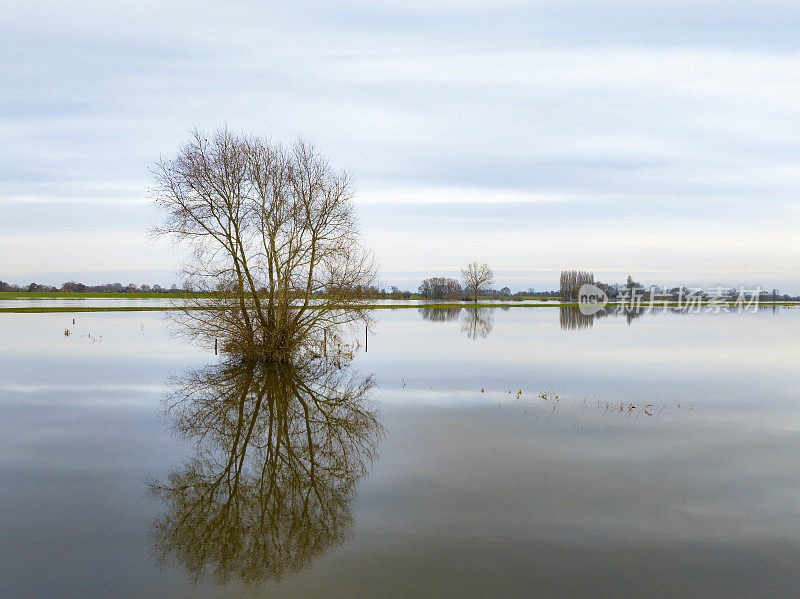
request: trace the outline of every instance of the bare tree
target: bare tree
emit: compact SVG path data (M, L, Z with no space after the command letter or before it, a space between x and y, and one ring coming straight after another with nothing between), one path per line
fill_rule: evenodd
M480 264L477 262L471 262L467 267L461 271L465 283L464 288L473 295L475 304L477 301L478 294L481 288L487 285L491 285L494 281L494 273L486 263Z
M193 255L184 270L188 285L200 293L188 299L180 316L187 336L209 342L219 338L224 352L249 360L287 362L305 350L318 351L323 341L339 335L342 326L369 321L369 312L363 301L363 291L374 284L377 272L369 254L361 248L353 201L353 183L347 172L336 172L312 144L299 140L289 149L262 138L235 134L223 128L208 136L196 130L174 158L157 162L153 171L155 200L165 217L161 225L153 231L190 247Z
M461 286L457 280L451 278L433 277L423 280L419 287L419 293L426 299L461 299L463 293Z
M577 298L580 287L584 284L595 284L594 274L592 272L575 270L565 270L561 271L560 282L560 292L562 301L573 300Z

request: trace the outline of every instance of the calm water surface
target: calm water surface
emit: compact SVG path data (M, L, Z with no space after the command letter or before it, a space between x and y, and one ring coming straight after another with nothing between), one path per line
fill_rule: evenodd
M244 370L229 367L210 352L177 342L158 313L98 313L68 314L0 314L0 597L481 596L571 595L616 596L797 596L800 582L800 309L775 308L754 314L648 314L633 318L609 316L590 320L553 308L472 310L382 310L367 353L359 349L353 367L332 371Z

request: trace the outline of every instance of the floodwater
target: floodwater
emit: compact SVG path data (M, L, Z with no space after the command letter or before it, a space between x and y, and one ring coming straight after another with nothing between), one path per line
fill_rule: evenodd
M362 330L353 366L340 369L240 369L205 349L180 344L159 313L0 314L0 592L0 597L93 597L614 596L797 596L800 582L800 309L775 307L752 314L678 314L670 312L589 318L556 308L420 309L380 310L365 353Z

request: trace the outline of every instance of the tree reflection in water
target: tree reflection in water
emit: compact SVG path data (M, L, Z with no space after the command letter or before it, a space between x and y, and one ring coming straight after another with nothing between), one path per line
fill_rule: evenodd
M435 308L425 307L419 307L418 311L424 320L435 322L451 322L459 319L462 308L460 307Z
M671 312L680 313L680 310L676 310L666 307L647 307L619 306L609 305L595 313L585 314L577 307L560 307L559 311L560 329L583 329L592 327L595 320L611 316L616 317L624 317L629 325L646 313L660 313Z
M168 473L166 481L149 481L149 492L166 504L165 514L153 523L151 537L159 564L182 564L195 581L209 574L221 585L237 577L247 584L279 579L287 573L300 570L327 549L343 541L352 522L350 507L360 481L376 458L377 445L383 433L375 407L367 397L374 381L345 370L314 363L301 366L226 363L194 371L172 382L172 390L165 400L164 416L178 435L194 443L194 455Z
M488 337L493 327L493 308L451 307L441 308L419 307L418 311L424 320L435 322L448 322L455 321L461 318L461 331L471 339L482 339ZM501 309L508 310L507 306Z
M483 339L489 336L493 328L493 308L465 308L461 324L461 330L469 339Z

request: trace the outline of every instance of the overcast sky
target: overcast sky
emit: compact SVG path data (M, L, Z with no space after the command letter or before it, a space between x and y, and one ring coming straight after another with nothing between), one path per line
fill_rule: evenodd
M4 0L0 34L0 279L60 283L66 280L172 283L179 263L174 251L148 239L145 230L155 216L148 202L149 168L156 156L174 154L192 128L230 127L289 142L299 134L317 143L337 167L349 169L358 182L358 202L365 242L375 251L386 283L414 289L424 275L455 275L468 260L487 261L498 273L498 286L555 288L561 268L589 269L604 281L620 282L629 274L645 283L744 284L800 291L800 1L556 1L239 2L45 2Z

